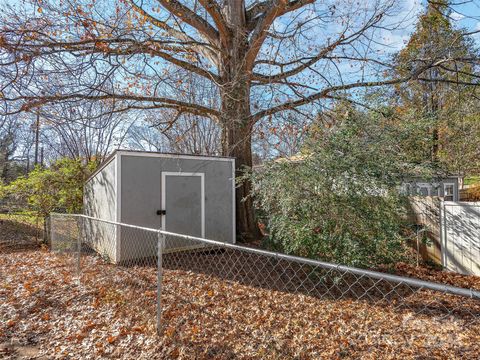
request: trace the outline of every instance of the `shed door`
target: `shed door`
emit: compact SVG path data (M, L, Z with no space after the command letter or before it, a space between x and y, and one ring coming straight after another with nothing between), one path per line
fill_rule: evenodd
M162 172L162 207L165 211L165 215L162 215L162 228L170 232L200 237L204 237L204 199L204 173Z

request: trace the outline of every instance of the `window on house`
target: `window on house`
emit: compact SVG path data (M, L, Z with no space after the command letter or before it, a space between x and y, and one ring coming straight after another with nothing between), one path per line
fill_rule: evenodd
M454 201L454 184L444 184L444 200L447 201Z
M403 195L407 196L410 195L410 185L406 183L405 183L403 184L402 184L399 190L400 194Z
M431 187L427 184L417 184L417 194L421 196L430 196L430 191Z

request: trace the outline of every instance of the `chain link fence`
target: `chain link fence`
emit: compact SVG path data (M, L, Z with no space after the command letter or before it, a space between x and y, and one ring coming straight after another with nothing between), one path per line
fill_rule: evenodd
M183 331L208 336L219 336L215 329L217 325L235 332L235 336L242 336L266 343L276 343L272 334L246 325L250 316L259 316L259 309L279 311L288 314L290 301L302 304L313 298L321 300L326 309L336 303L355 304L367 321L370 311L381 308L402 316L403 321L427 320L437 324L455 324L460 329L469 329L480 324L480 289L470 289L334 264L267 251L256 248L224 243L78 215L51 214L51 241L52 249L68 256L82 286L91 288L94 295L94 306L111 306L115 318L119 318L130 326L173 336ZM226 338L233 335L223 330L222 336ZM238 322L239 313L245 324ZM221 307L223 316L218 315ZM203 326L208 321L211 325Z
M33 207L19 199L13 199L7 196L6 198L0 198L0 252L15 252L30 249L40 248L43 245L48 245L50 237L49 231L50 227L49 223L50 219L41 209ZM53 211L56 213L66 213L66 209L56 207Z
M37 248L43 243L47 243L48 233L48 218L42 218L38 216L36 212L26 209L19 211L14 210L8 211L4 209L0 209L0 232L2 236L0 236L0 251L7 252L21 251L21 250Z

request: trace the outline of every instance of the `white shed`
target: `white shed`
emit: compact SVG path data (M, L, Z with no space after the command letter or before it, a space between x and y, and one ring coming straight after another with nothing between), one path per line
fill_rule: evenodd
M118 150L111 154L85 184L84 209L85 214L96 218L157 229L162 229L171 232L233 243L235 242L235 165L234 158ZM91 237L95 250L109 257L111 261L117 263L136 258L155 256L152 252L153 246L146 246L139 237L134 234L133 230L122 229L118 227L107 230L91 226L86 235Z

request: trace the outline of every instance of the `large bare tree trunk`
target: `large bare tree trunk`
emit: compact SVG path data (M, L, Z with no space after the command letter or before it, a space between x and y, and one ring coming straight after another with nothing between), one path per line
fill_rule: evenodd
M254 214L253 201L250 195L252 183L246 178L242 178L236 190L236 205L237 233L242 239L246 241L258 239L260 235ZM227 137L226 146L224 150L225 155L235 157L236 161L236 175L237 179L243 176L246 169L251 168L252 164L251 141L251 135L244 129L235 128L226 130L231 135Z
M234 81L232 86L225 86L222 92L222 112L221 116L222 132L222 147L223 155L236 158L236 178L241 177L245 170L252 167L251 137L252 126L250 120L250 93L249 84L243 81ZM237 188L236 193L236 204L237 234L247 241L257 239L260 235L255 217L252 198L249 196L251 191L251 182L247 179L243 179Z
M233 156L236 160L236 178L242 177L247 169L252 167L251 136L251 127L245 117L250 114L243 107L245 106L243 101L233 101L227 98L224 102L226 106L224 108L226 114L222 116L223 130L223 154L226 156ZM258 227L255 218L252 198L249 196L251 191L251 183L248 179L244 178L238 185L236 192L236 204L237 234L247 241L257 239L259 235ZM231 111L236 108L238 111Z
M245 66L245 56L249 48L246 27L244 0L227 0L224 9L225 20L231 30L229 36L223 39L225 47L228 51L221 56L220 61L221 66L219 70L222 81L220 91L222 103L220 120L222 127L222 147L223 155L234 157L236 161L236 178L241 177L245 170L252 167L252 152L251 148L252 134L252 125L250 103L250 82L249 71ZM254 213L253 201L250 195L252 185L248 179L243 179L237 188L236 193L236 212L237 234L246 241L258 239L260 235Z

